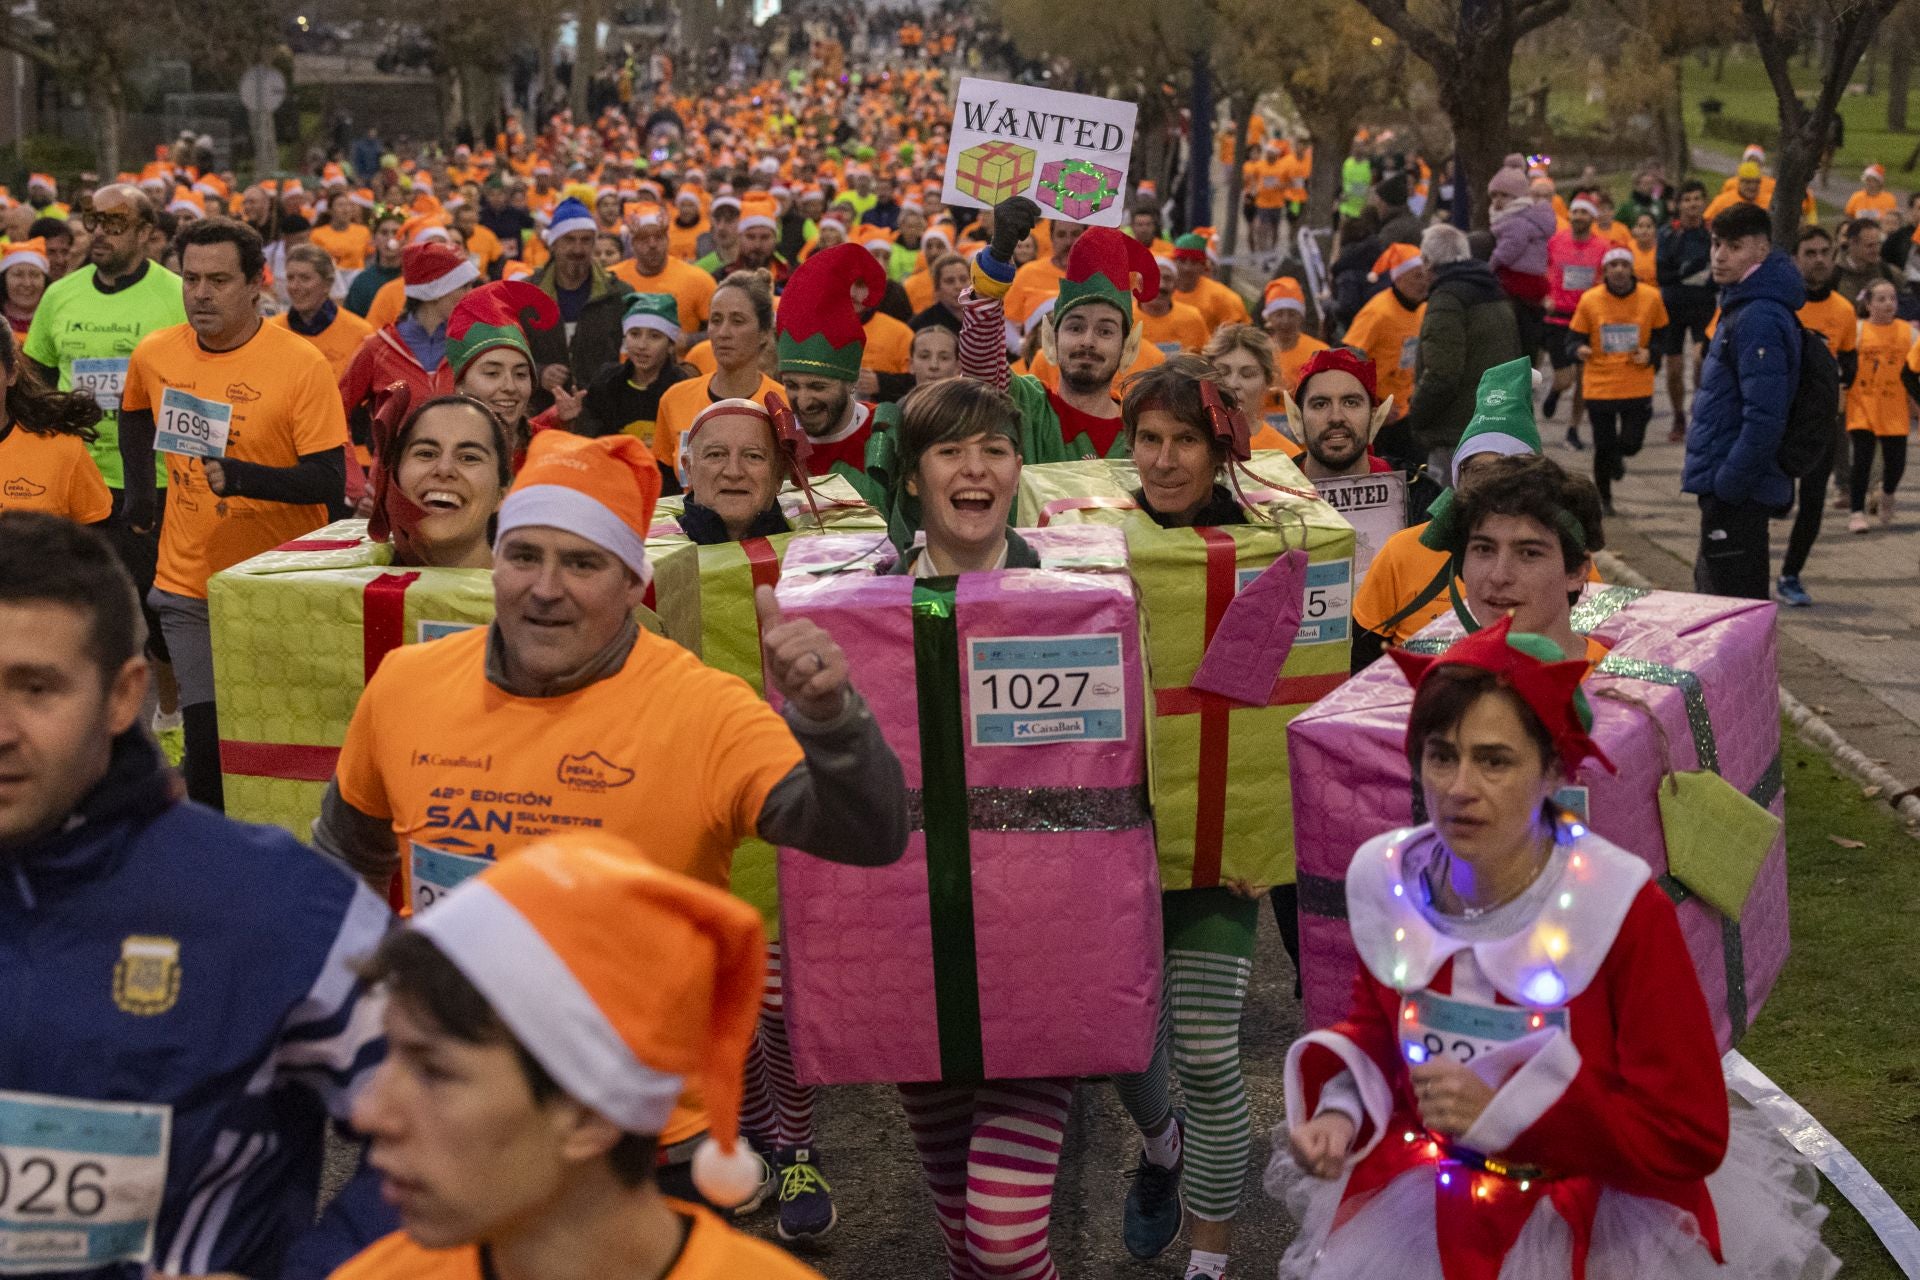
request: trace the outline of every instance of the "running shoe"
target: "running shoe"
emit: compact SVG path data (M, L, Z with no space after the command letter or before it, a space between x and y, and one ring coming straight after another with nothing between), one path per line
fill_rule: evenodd
M1123 1219L1123 1239L1128 1252L1137 1259L1148 1260L1160 1255L1177 1238L1184 1216L1184 1203L1179 1190L1184 1164L1184 1118L1176 1112L1175 1123L1181 1132L1183 1152L1181 1160L1171 1169L1150 1163L1144 1151L1140 1154L1125 1203Z
M1793 607L1809 607L1814 603L1809 595L1804 589L1797 575L1783 575L1777 580L1776 593L1782 602Z
M788 1242L813 1241L824 1237L837 1224L837 1210L833 1202L829 1184L821 1173L810 1147L787 1147L775 1154L778 1177L778 1236Z

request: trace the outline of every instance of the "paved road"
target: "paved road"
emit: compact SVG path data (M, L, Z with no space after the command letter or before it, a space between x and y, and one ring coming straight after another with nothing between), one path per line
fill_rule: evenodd
M850 1087L826 1091L819 1114L820 1148L841 1214L841 1224L825 1242L801 1255L831 1280L937 1280L945 1275L944 1255L895 1090L883 1087ZM1067 1280L1143 1280L1183 1276L1187 1246L1181 1241L1154 1262L1135 1262L1120 1244L1121 1208L1138 1149L1134 1128L1108 1085L1096 1082L1078 1089L1057 1190L1052 1236L1056 1264ZM1255 1134L1246 1205L1236 1230L1234 1279L1270 1276L1293 1231L1285 1212L1259 1189L1259 1174L1268 1159L1268 1135L1283 1113L1281 1078L1286 1048L1300 1032L1299 1007L1292 997L1292 971L1269 912L1263 911L1248 1009L1243 1024L1243 1056L1252 1099ZM770 1210L746 1225L757 1233L772 1238Z

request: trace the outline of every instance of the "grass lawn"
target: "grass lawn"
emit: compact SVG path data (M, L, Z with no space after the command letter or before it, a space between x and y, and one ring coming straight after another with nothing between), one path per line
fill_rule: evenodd
M1787 967L1740 1050L1834 1133L1910 1215L1920 1211L1920 1018L1920 984L1914 980L1920 933L1920 847L1883 803L1863 797L1857 784L1835 772L1823 756L1795 738L1789 727L1783 736L1793 948ZM1860 1216L1824 1183L1822 1200L1832 1208L1825 1236L1850 1277L1899 1280L1900 1272ZM1842 848L1831 837L1862 842L1862 848Z
M1697 59L1686 60L1683 98L1689 136L1694 143L1737 154L1745 142L1756 142L1773 152L1778 133L1776 100L1759 57L1748 48L1735 48L1727 57L1724 76L1716 82L1711 67L1702 67ZM1920 142L1920 129L1897 134L1886 129L1885 65L1881 65L1875 94L1843 94L1840 110L1845 122L1845 145L1837 151L1832 172L1836 180L1852 184L1866 164L1877 161L1888 169L1889 185L1898 190L1920 184L1920 168L1904 169L1908 157ZM1761 132L1740 141L1707 137L1700 103L1709 97L1723 102L1722 116L1763 126ZM1817 71L1796 64L1793 69L1795 84L1808 96L1817 89ZM1912 122L1920 125L1920 85L1910 97ZM1868 80L1865 60L1854 74L1852 85L1863 88Z

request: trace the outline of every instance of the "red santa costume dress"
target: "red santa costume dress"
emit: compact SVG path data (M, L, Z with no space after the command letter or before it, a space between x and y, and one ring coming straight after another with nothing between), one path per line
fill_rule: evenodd
M1361 846L1346 877L1350 924L1362 961L1348 1018L1294 1043L1285 1069L1288 1129L1329 1108L1346 1112L1357 1126L1345 1173L1333 1181L1306 1176L1290 1159L1285 1130L1277 1132L1266 1188L1289 1205L1302 1230L1280 1265L1281 1277L1390 1277L1394 1280L1757 1280L1824 1280L1840 1265L1820 1242L1816 1173L1755 1112L1729 1099L1705 1002L1673 910L1643 861L1564 817L1547 867L1520 898L1470 918L1440 913L1432 891L1440 842L1431 825L1393 831ZM1497 1091L1483 1114L1457 1141L1424 1130L1407 1067L1438 1053L1466 1063Z

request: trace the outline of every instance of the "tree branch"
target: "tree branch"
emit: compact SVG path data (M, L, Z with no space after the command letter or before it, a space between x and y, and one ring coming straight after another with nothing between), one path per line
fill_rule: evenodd
M1566 14L1571 6L1571 0L1525 0L1515 5L1512 11L1513 28L1516 36L1522 36Z
M1375 19L1389 30L1441 75L1450 74L1452 62L1456 56L1453 43L1444 39L1431 28L1413 16L1404 0L1360 0L1361 4Z
M0 50L18 54L59 75L68 75L77 72L81 66L77 60L59 57L10 29L0 31Z
M1760 55L1775 95L1783 125L1797 131L1804 123L1804 113L1792 83L1789 65L1791 50L1789 44L1781 38L1763 0L1741 0L1741 7L1750 34Z

